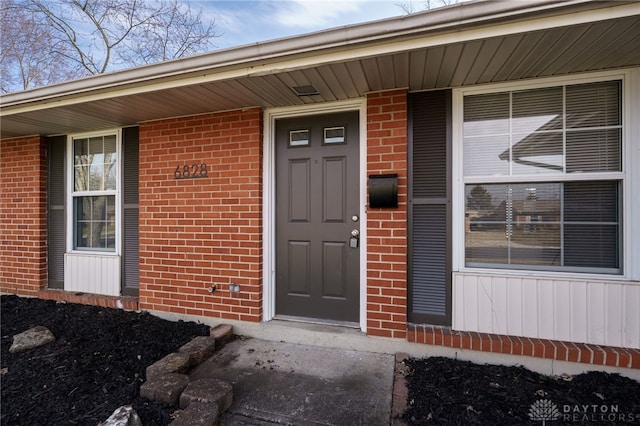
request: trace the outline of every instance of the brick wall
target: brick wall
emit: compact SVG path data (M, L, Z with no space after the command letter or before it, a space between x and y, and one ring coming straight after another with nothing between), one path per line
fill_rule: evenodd
M139 195L140 217L140 282L139 303L141 309L259 322L262 316L262 144L260 108L240 110L149 122L140 125L140 184ZM174 179L175 168L193 164L207 164L207 178ZM231 293L228 286L232 283L240 284L240 293ZM218 287L212 295L208 289L213 285Z
M24 295L33 295L46 285L46 147L44 139L38 136L20 137L0 141L0 163L2 167L0 182L0 290L5 293Z
M629 348L625 348L543 339L450 330L450 328L427 325L409 325L408 341L423 344L479 351L549 359L587 364L627 368L640 369L640 350Z
M369 94L367 98L367 175L398 173L399 207L394 209L367 209L367 333L371 335L400 338L405 338L407 331L407 161L407 98L405 89Z

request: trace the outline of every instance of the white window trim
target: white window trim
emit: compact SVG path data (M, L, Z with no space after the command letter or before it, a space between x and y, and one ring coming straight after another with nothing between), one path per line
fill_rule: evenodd
M123 165L121 144L122 136L122 130L119 128L94 132L71 134L67 136L67 142L66 175L67 173L66 209L67 213L66 218L67 238L66 243L67 253L107 256L118 256L121 254L122 238L121 231L122 211L123 207L121 202L122 170ZM116 135L116 152L117 156L116 167L117 167L116 190L100 191L74 191L74 139L79 139L104 136L110 135ZM100 195L115 195L116 217L115 231L116 235L115 247L113 251L103 250L79 249L75 249L74 238L75 233L74 214L74 198L78 196L98 196Z
M630 146L634 134L638 143L640 122L632 121L632 115L640 113L640 100L632 98L632 85L637 90L640 86L640 67L632 70L619 70L578 75L512 82L453 89L452 94L452 137L453 141L452 154L453 195L452 200L453 220L452 237L453 241L452 266L453 272L463 272L485 274L528 276L568 279L575 278L590 280L624 281L640 279L640 266L633 264L634 256L640 256L640 239L636 237L640 228L637 224L633 224L634 210L637 216L640 197L632 195L640 193L640 185L634 175L639 173L636 169L640 168L640 154ZM474 177L463 178L463 102L465 96L506 91L534 89L562 85L571 85L607 81L620 79L622 86L622 172L597 173L599 178L623 180L622 245L620 252L622 273L617 275L594 273L566 272L520 269L500 269L469 267L465 266L465 203L464 196L466 183L474 183ZM571 175L559 176L548 175L535 178L536 182L543 181L593 180L579 175L575 176ZM518 176L496 177L496 183L504 182L531 181L531 175L522 179Z

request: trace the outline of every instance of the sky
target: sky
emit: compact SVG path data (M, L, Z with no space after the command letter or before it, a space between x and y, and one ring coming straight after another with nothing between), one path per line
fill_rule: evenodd
M326 29L392 17L406 15L399 3L408 4L410 0L344 0L340 1L322 0L235 0L225 1L203 0L189 0L193 9L203 8L204 15L215 20L216 33L220 35L214 42L219 49L239 46L269 40L308 33ZM413 6L415 11L424 9L424 1L413 0Z

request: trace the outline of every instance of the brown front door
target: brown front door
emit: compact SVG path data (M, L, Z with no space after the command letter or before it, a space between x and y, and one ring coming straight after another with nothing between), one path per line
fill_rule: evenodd
M297 118L284 119L276 121L276 314L289 316L353 322L359 322L359 237L360 224L359 193L359 127L358 112L344 112Z

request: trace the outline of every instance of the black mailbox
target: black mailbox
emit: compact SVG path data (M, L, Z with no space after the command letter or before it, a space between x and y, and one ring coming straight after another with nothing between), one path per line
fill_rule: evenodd
M385 174L383 175L369 175L369 206L372 208L393 208L398 206L398 174Z

